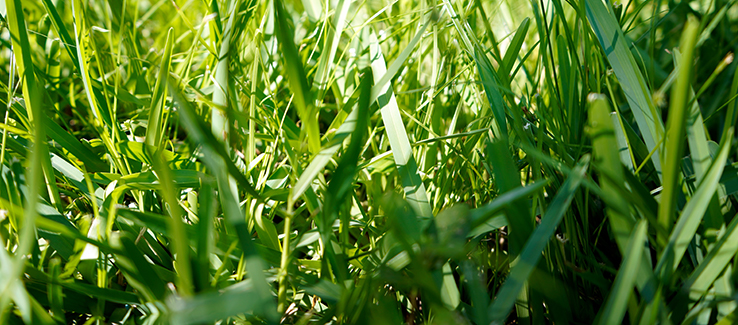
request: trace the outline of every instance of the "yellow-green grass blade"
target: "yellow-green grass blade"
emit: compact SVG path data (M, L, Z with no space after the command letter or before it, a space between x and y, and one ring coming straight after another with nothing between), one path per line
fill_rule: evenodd
M594 166L599 174L608 174L600 179L600 185L604 194L608 196L612 204L608 206L608 217L613 236L622 254L626 252L633 228L636 222L629 209L629 204L623 196L616 192L613 182L625 180L624 173L617 150L618 146L615 137L615 130L610 118L610 110L607 100L604 96L596 94L590 94L588 99L589 103L589 134L591 138L594 151Z
M325 40L312 87L318 91L316 100L321 100L325 95L326 90L331 86L328 83L333 70L332 66L340 41L343 31L347 24L347 17L353 1L349 0L340 0L336 6L332 24L333 30L326 24Z
M38 85L31 53L31 47L28 38L23 6L19 0L12 0L7 2L7 21L9 30L12 36L13 51L17 59L16 61L17 70L23 81L23 95L26 102L26 108L31 119L35 141L28 160L27 189L25 197L25 206L22 222L19 226L18 245L15 251L15 259L9 263L4 263L0 268L4 275L0 281L0 296L6 297L11 293L16 304L22 306L26 306L30 303L26 292L17 282L23 272L26 255L31 252L33 244L36 240L35 236L36 224L38 213L36 208L43 190L44 182L43 159L48 161L49 156L47 147L42 105L43 89ZM0 306L0 318L4 318L6 308L10 307L7 298L2 298ZM25 322L31 322L30 310L26 307L21 309L22 317Z
M683 32L680 44L683 52L680 62L676 84L671 93L668 125L663 152L663 169L662 190L659 208L658 220L661 227L668 231L672 229L675 214L677 206L677 197L682 188L680 167L682 159L687 111L687 98L690 87L692 72L692 64L694 56L694 47L698 32L697 21L689 21ZM660 245L666 244L666 238L660 235L657 239Z
M507 121L505 113L505 105L504 100L500 91L500 82L498 76L486 55L485 52L477 48L475 48L473 57L477 66L484 90L495 119L496 124L493 128L496 138L506 139L508 135Z
M372 102L376 101L381 96L386 95L387 91L391 86L390 82L393 78L405 64L405 62L415 49L415 48L421 39L429 23L423 23L414 38L403 48L403 50L382 75L380 79L376 79L377 81L372 88L371 98Z
M413 152L401 115L394 92L389 82L380 93L377 100L385 127L386 134L389 140L396 166L398 170L406 197L412 207L421 218L431 219L433 215L424 184L418 172L417 164L413 156ZM369 43L372 73L375 80L381 80L387 72L386 64L376 34L372 32L369 38Z
M257 291L254 287L252 281L248 280L233 285L222 291L206 293L190 298L182 298L176 297L167 301L167 305L171 313L168 320L172 324L198 324L211 323L241 314L259 311L263 306Z
M629 48L626 38L613 14L607 9L601 0L586 0L586 15L615 74L619 81L628 102L634 114L637 123L649 151L656 149L657 153L652 158L659 180L665 175L661 174L662 168L660 151L657 147L664 134L664 127L657 109L654 104L644 79Z
M330 161L340 148L345 140L350 138L351 134L355 130L358 116L358 110L354 109L338 129L335 134L318 154L313 159L300 176L297 182L292 189L291 199L295 201L309 188L317 176Z
M163 143L162 141L164 125L164 106L166 102L167 90L167 83L172 57L173 41L173 29L170 28L168 32L165 47L161 57L158 76L156 81L149 111L149 115L144 144L160 149Z
M628 244L624 252L624 258L614 282L610 293L599 317L599 324L605 324L609 325L622 324L629 298L631 299L635 283L638 277L640 265L642 261L641 257L647 242L647 224L646 220L640 220L633 229L629 239Z
M686 115L686 134L694 176L695 184L699 184L710 166L712 159L706 131L699 104L697 101L693 88L689 86L688 93L688 106ZM712 229L718 229L724 224L719 199L725 203L725 192L724 187L720 186L716 195L712 200L708 209L705 226ZM674 56L675 70L678 70L679 65L682 61L681 51L675 49Z
M588 164L589 159L585 157L572 172L569 177L559 190L542 219L541 223L534 231L520 254L513 263L510 274L498 292L497 296L488 309L489 318L496 324L503 324L514 304L520 291L537 265L543 251L559 225L584 177Z
M186 297L192 295L194 291L193 289L189 239L184 230L183 216L178 199L181 193L173 179L172 172L167 164L157 152L150 152L150 155L156 157L153 161L154 170L156 171L160 186L159 191L163 194L164 200L168 205L170 217L168 227L169 225L170 236L176 257L175 261L177 272L177 286L179 294ZM160 81L166 83L166 79Z
M530 24L530 18L525 17L521 23L516 32L503 58L499 69L498 74L506 79L511 77L510 74L514 65L515 61L518 57L521 48L525 41Z

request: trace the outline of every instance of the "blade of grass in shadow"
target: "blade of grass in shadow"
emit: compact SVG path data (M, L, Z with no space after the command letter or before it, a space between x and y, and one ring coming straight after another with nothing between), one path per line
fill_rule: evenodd
M610 203L607 208L608 218L614 238L621 252L625 255L636 221L629 208L630 204L615 188L624 186L613 182L624 182L625 178L624 172L617 150L618 146L615 137L615 129L611 121L609 105L604 95L590 94L588 99L589 103L589 131L593 146L595 157L594 166L600 176L600 185L604 195L608 195ZM650 259L646 259L644 265L650 269ZM640 277L644 282L647 278Z
M660 226L668 231L672 229L676 209L678 192L682 190L680 169L684 144L687 106L687 97L690 86L693 66L694 46L698 33L696 21L690 20L683 31L680 46L684 51L680 62L678 75L675 87L672 89L668 121L668 126L663 154L663 169L662 190L660 201L658 219ZM662 247L666 244L667 238L661 236L656 239Z
M486 158L493 170L495 185L499 190L500 193L506 193L520 187L521 182L520 171L517 167L514 162L506 140L499 140L487 143ZM509 225L509 252L511 256L515 257L520 253L534 228L534 216L526 207L520 200L508 205L506 212Z
M177 286L179 294L186 297L193 294L192 274L190 257L190 250L189 239L185 232L182 217L182 211L179 205L178 198L181 192L176 186L169 167L159 154L151 151L150 156L155 157L153 160L153 166L160 184L160 191L163 195L165 201L169 206L168 208L170 216L168 226L170 234L171 243L174 247L174 251L177 274ZM158 80L161 81L165 84L166 80ZM150 149L153 147L145 147Z
M640 220L633 229L626 248L624 251L624 260L618 271L610 293L599 317L599 324L621 324L627 307L628 301L632 295L635 282L638 277L642 254L646 243L647 220Z
M637 123L649 151L654 150L664 135L664 128L659 113L654 104L644 79L629 48L621 28L614 16L605 6L601 0L586 0L586 13L590 23L615 74L619 81L628 102L634 114ZM660 157L660 150L656 149L658 153L651 157L660 180L663 176Z
M402 118L391 84L387 83L380 92L377 100L390 144L406 197L410 204L421 218L432 218L433 214L423 182L418 173L418 169ZM387 72L386 64L376 35L373 31L369 36L371 66L374 79L381 80Z
M219 292L212 292L203 294L190 298L185 298L173 297L166 302L170 310L170 318L171 324L196 324L211 323L237 315L257 311L263 308L263 303L260 299L258 292L255 288L251 280L247 280L231 286Z
M330 161L335 154L341 147L344 141L351 136L356 128L358 115L358 108L352 111L338 129L335 134L322 149L313 159L308 166L302 173L292 189L291 199L295 201L304 193L323 169Z
M519 293L541 257L541 255L562 219L583 179L587 168L589 159L585 156L580 162L560 189L543 217L540 225L534 230L519 256L513 262L510 274L498 292L495 299L488 309L489 318L496 324L503 324L514 304Z

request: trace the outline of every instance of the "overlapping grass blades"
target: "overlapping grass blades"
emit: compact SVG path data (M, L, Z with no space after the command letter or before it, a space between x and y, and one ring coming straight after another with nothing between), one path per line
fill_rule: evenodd
M0 21L0 263L0 323L231 324L452 324L729 323L735 321L736 196L738 189L734 136L738 83L733 55L736 20L733 1L710 3L649 1L620 5L598 0L534 2L424 1L108 1L12 0ZM687 22L699 16L700 27Z

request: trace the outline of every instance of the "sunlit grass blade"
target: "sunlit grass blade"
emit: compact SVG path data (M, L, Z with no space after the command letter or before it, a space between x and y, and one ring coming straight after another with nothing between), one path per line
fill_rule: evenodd
M216 179L220 202L226 222L234 228L242 248L246 263L246 268L249 275L254 284L254 289L258 294L260 303L263 308L259 308L262 314L268 317L274 317L274 312L272 295L264 274L265 265L254 244L238 200L238 193L233 192L231 177L235 178L241 186L246 185L246 191L256 198L261 198L253 188L228 158L228 154L224 152L223 145L220 141L216 140L211 132L205 130L194 111L175 86L175 82L170 80L170 92L175 100L179 105L180 119L185 127L189 130L193 141L202 145L204 155L201 158L210 168Z
M17 281L21 277L25 264L24 260L27 254L31 252L33 244L36 240L35 236L36 224L38 213L36 209L39 197L43 192L44 180L43 160L48 160L49 155L46 143L46 135L43 116L44 112L42 108L43 90L37 83L25 19L23 6L19 0L12 0L7 2L7 17L8 27L11 34L14 54L19 59L15 61L18 73L23 79L23 93L28 114L31 119L35 141L28 160L27 191L25 195L25 204L22 224L16 225L19 229L19 235L18 246L15 251L15 257L11 263L4 263L0 267L5 275L0 282L0 296L7 297L11 292L15 301L19 306L28 306L29 302L27 294ZM5 320L9 301L3 298L0 305L0 323ZM21 308L22 317L25 322L31 322L31 311L27 308Z
M325 40L323 46L323 50L319 59L318 67L315 76L312 88L318 89L318 94L316 99L320 100L324 97L327 89L330 85L328 83L332 74L335 56L345 27L347 23L347 17L353 1L347 0L342 0L337 3L332 25L333 29L326 25Z
M394 93L390 84L386 84L380 92L377 101L380 108L387 136L389 140L396 166L398 170L406 196L411 205L422 218L429 218L433 216L431 207L429 203L425 187L418 173L418 169L408 137ZM372 73L375 80L381 80L387 72L385 60L375 34L371 32L369 42Z
M722 274L729 262L734 256L736 251L738 251L738 218L734 217L730 224L725 229L722 235L700 264L683 284L679 294L686 296L693 300L698 300L700 296L704 295L717 278Z
M160 68L152 96L151 105L149 109L149 115L146 132L145 140L145 144L156 148L160 148L162 143L163 122L164 106L166 102L168 76L169 74L172 57L173 41L173 30L170 29L167 35L166 44L163 52L161 56Z
M613 14L607 9L601 0L586 0L586 14L598 40L619 81L628 102L633 112L640 131L649 150L656 148L664 134L664 127L658 111L654 104L644 79L629 48L624 34ZM660 154L661 150L656 149L657 153L652 158L658 177L662 179L662 171Z

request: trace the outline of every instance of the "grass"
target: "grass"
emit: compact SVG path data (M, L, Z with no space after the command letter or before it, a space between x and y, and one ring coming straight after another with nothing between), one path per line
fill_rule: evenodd
M0 2L0 312L0 324L637 324L732 324L738 317L736 291L738 172L734 129L738 112L738 76L733 58L738 30L738 8L732 0L674 2L575 0L520 1L403 0L383 1L129 0L97 1L7 0Z

